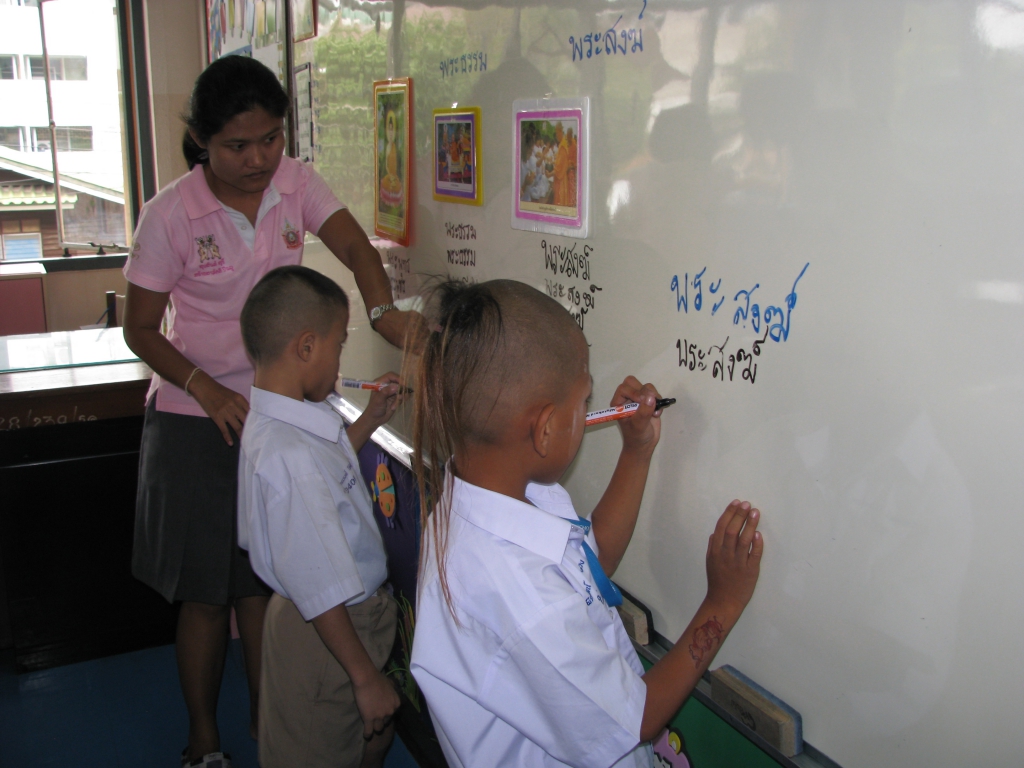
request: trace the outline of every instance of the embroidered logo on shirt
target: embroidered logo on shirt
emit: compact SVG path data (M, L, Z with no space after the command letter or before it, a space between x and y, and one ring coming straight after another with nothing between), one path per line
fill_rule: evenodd
M198 245L198 251L201 265L206 262L215 260L222 261L218 246L215 242L214 235L211 234L204 237L195 238Z
M297 249L303 246L303 239L300 232L286 219L282 232L282 237L288 249Z
M213 234L195 238L198 248L200 268L194 273L193 277L205 277L235 270L232 266L226 265L217 245Z

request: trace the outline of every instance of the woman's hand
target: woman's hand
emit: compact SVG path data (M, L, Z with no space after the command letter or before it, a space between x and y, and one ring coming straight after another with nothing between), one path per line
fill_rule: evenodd
M372 391L366 408L361 418L367 418L373 425L375 429L389 421L404 398L400 392L401 388L399 376L393 372L388 372L373 381L388 384L387 388L377 391Z
M429 332L425 318L419 312L392 310L383 314L374 324L374 330L396 347L403 349L408 336L409 347L414 353L419 351L424 346Z
M230 446L234 445L229 426L239 437L249 410L249 404L242 395L221 385L203 371L199 369L188 384L188 392L197 402L214 422L220 431L226 443Z
M652 453L660 438L660 411L655 411L655 404L660 395L653 384L641 384L639 380L629 375L616 390L611 401L611 407L616 407L629 402L637 402L640 407L633 417L617 420L623 439L623 450L636 451L648 454Z

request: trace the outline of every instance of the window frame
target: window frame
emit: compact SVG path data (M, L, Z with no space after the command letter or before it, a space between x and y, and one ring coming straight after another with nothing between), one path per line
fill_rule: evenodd
M13 77L7 78L0 76L0 80L16 80L20 79L21 67L20 57L16 54L0 54L0 60L6 59L10 61L12 65L12 69Z
M8 233L0 234L0 261L4 262L33 261L43 257L43 242L41 232L20 232L16 233ZM19 257L10 257L7 253L9 242L15 242L19 241L26 242L32 240L38 243L38 250L39 256Z

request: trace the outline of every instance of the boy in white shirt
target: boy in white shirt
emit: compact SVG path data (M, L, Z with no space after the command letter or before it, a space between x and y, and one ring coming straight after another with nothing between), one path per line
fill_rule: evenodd
M306 766L381 766L394 732L389 719L400 703L396 691L381 671L394 642L397 613L395 601L382 589L387 573L386 556L365 483L360 475L357 452L377 428L388 421L399 403L398 377L391 372L377 380L392 385L372 394L364 415L346 429L339 415L323 402L334 387L347 334L348 302L344 292L331 279L302 266L273 269L253 288L241 313L242 336L257 370L241 444L238 515L239 545L248 550L254 572L274 590L264 622L259 713L259 758L262 768Z
M632 536L660 428L657 389L630 376L618 387L610 405L639 404L636 415L618 422L624 445L607 490L588 520L579 517L567 492L557 483L581 447L592 386L587 341L567 310L538 290L514 281L497 280L469 285L447 283L440 289L438 331L428 339L415 385L416 461L421 480L443 490L434 509L423 509L423 545L411 670L426 698L444 755L451 767L514 766L518 768L653 768L650 744L675 714L710 663L755 590L763 548L759 511L737 500L728 505L708 543L708 595L674 648L645 673L614 608L622 597L610 579Z

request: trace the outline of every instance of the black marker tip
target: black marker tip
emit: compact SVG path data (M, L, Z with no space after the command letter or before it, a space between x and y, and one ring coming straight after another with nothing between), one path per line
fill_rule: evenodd
M661 410L668 407L676 402L676 398L661 398L656 400L656 410Z

